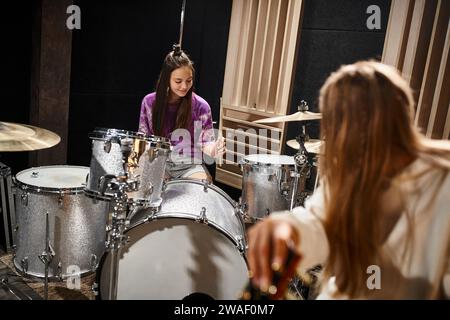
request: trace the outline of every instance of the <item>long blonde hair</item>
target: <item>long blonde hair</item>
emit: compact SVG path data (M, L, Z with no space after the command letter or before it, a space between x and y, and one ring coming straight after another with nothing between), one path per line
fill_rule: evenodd
M430 154L432 158L443 153L440 149L426 146L425 139L413 125L414 101L412 91L407 83L394 68L375 61L365 61L342 67L328 78L320 92L319 103L323 118L321 124L321 136L326 141L322 158L320 159L321 175L325 191L325 215L324 226L329 240L330 252L326 273L330 275L338 270L336 277L338 289L352 297L357 296L365 286L367 266L379 263L381 243L380 219L381 221L380 199L393 177L401 168L392 167L400 158L414 160L422 153ZM439 165L450 167L449 161L435 161Z

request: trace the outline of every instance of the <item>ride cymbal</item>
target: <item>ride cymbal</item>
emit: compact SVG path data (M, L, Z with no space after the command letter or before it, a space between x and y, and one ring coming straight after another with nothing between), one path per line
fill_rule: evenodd
M322 140L314 139L310 139L304 143L307 152L315 154L319 154L323 142ZM286 142L287 145L292 148L298 150L300 149L300 145L298 141L294 139Z
M290 115L272 117L263 119L260 119L253 122L258 123L271 123L282 122L301 121L320 120L322 117L321 113L317 113L306 111L300 111Z
M0 122L0 152L30 151L49 148L59 143L61 139L58 135L48 130L29 125L5 122Z

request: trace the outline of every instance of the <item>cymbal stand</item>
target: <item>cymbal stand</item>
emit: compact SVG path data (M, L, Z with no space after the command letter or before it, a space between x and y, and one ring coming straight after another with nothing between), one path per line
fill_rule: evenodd
M291 210L296 206L297 202L297 195L299 180L303 181L310 176L310 171L311 166L310 161L310 156L304 144L308 137L306 133L306 129L304 124L302 124L301 132L296 139L299 144L299 148L298 152L294 155L295 167L295 172L291 174L294 178L293 190L292 191L290 209ZM304 190L302 190L299 203L302 205L306 196ZM305 111L308 109L307 104L301 111ZM300 110L300 105L298 109ZM301 104L302 105L306 104Z
M44 299L47 300L48 298L48 273L49 265L55 255L54 249L52 247L50 243L49 217L49 213L47 212L46 211L45 218L46 227L45 232L45 249L42 254L38 256L42 263L44 263L45 267L44 288Z

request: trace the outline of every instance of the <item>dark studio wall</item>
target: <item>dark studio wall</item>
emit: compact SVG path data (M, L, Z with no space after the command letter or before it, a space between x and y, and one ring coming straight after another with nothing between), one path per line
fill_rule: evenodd
M0 20L0 38L2 42L2 48L0 51L1 71L0 76L1 80L0 89L0 121L9 122L13 122L25 124L29 123L30 97L31 46L32 10L31 2L21 2L15 1L2 4L2 17ZM28 167L28 157L31 152L0 152L0 162L4 163L12 169L14 174Z
M137 131L139 114L142 98L154 89L164 57L178 41L182 0L154 1L141 0L125 1L79 1L74 2L81 8L81 30L73 31L71 91L70 103L68 160L69 164L89 165L91 154L91 144L88 134L96 127L116 128ZM188 0L186 4L183 38L183 48L193 60L196 69L195 91L207 100L212 108L213 120L218 122L219 118L220 99L223 83L232 0L215 1L201 0Z
M389 16L391 0L304 0L305 4L297 58L297 62L291 101L290 106L290 114L297 112L297 106L301 100L305 100L309 105L310 111L319 112L317 103L319 91L328 76L341 65L367 59L374 59L381 60L387 24ZM368 30L366 23L371 14L367 14L367 8L372 5L377 5L381 10L381 29ZM300 133L301 127L300 122L292 122L288 124L287 140L293 139ZM307 133L313 138L318 138L320 129L318 120L307 125ZM291 155L295 154L296 150L286 146L285 154Z

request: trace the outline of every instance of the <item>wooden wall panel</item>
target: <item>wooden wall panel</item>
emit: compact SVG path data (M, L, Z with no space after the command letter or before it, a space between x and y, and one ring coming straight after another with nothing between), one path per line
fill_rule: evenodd
M390 14L387 29L384 47L382 60L386 63L394 66L400 70L402 70L406 49L407 39L409 32L412 16L414 5L414 0L392 0Z
M286 114L290 97L300 24L303 4L303 0L234 0L233 4L223 91L221 103L221 112L219 129L226 140L227 150L222 163L218 164L216 174L216 180L239 188L240 170L238 166L239 160L246 155L254 153L269 153L280 154L286 126L283 122L269 125L260 125L252 122L257 119ZM260 137L267 132L270 137ZM248 133L244 138L241 131Z
M389 21L382 61L398 68L409 82L414 91L417 104L415 118L415 122L426 136L438 139L449 139L450 123L449 107L450 103L450 69L449 62L450 24L450 1L444 0L393 0Z
M444 129L446 126L446 120L448 120L448 108L450 101L450 28L447 28L446 38L441 60L438 77L434 93L433 101L429 120L427 128L426 135L429 137L440 139L444 137Z
M446 30L448 27L448 22L450 15L450 1L439 1L436 11L430 45L428 52L427 61L425 66L424 77L417 105L417 110L415 122L420 128L427 128L431 110L436 84L441 62L441 58L444 47L446 36Z

